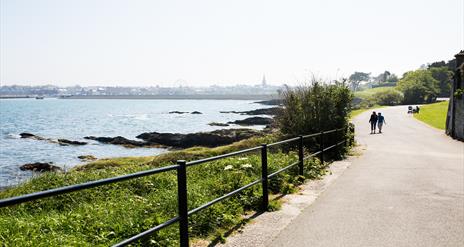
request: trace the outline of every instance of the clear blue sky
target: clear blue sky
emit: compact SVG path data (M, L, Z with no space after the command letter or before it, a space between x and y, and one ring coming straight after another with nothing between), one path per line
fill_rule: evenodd
M354 71L372 72L378 74L386 70L399 74L417 68L422 64L439 60L450 60L464 45L464 0L291 0L285 1L259 0L208 1L146 0L0 0L1 6L0 29L0 83L29 85L50 83L63 86L72 85L132 85L137 86L166 85L252 84L259 83L264 73L270 83L286 83L293 84L304 81L312 73L323 78L347 77Z

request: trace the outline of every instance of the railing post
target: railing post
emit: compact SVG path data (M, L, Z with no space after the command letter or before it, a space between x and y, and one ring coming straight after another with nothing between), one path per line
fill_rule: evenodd
M303 140L303 136L300 135L299 138L299 146L298 144L299 152L298 151L299 158L299 175L303 175L304 173L304 157Z
M268 171L267 152L267 145L263 143L261 151L261 156L262 176L262 209L263 211L267 211L269 202L268 191Z
M324 131L322 131L320 135L320 158L319 156L321 164L325 163L324 162Z
M187 181L186 164L186 160L178 160L177 163L180 166L177 170L177 175L178 197L178 213L180 218L179 222L180 242L181 247L189 247L188 224L188 216L187 193Z
M350 131L350 146L354 145L355 137L355 127L354 125L350 125L349 127Z

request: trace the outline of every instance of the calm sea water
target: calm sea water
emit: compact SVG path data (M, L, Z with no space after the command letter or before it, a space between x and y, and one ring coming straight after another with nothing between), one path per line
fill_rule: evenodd
M103 144L82 139L86 136L121 136L131 139L143 132L165 132L188 133L226 128L234 128L238 126L224 127L218 127L208 126L209 122L226 122L249 117L236 114L223 114L219 111L243 111L267 107L250 101L240 100L96 100L47 99L43 100L27 99L0 100L0 187L16 184L31 176L31 172L21 172L19 166L26 163L37 162L52 162L66 169L82 163L76 156L83 155L93 155L98 158L132 156L147 156L159 154L168 150L157 148L127 148L120 146ZM19 139L19 133L28 132L47 138L62 138L90 142L87 146L62 146L44 141L25 139ZM188 114L168 114L169 111L201 111L202 115ZM253 128L263 128L257 126Z

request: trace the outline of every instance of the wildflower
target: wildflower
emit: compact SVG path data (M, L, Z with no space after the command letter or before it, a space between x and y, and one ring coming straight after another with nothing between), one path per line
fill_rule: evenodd
M225 170L229 170L233 169L233 166L232 165L228 165L223 169Z
M252 165L248 163L247 164L243 164L242 167L243 168L252 168Z

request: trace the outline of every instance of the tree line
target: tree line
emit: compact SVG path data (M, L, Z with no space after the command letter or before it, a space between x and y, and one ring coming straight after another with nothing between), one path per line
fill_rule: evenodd
M456 61L454 59L447 62L443 61L434 62L427 65L422 65L419 69L405 72L400 79L396 74L386 71L376 76L372 76L371 73L361 72L357 71L350 75L348 79L350 89L355 92L370 88L383 87L392 87L375 93L374 97L378 104L386 105L430 103L436 101L437 97L450 97L453 73Z

